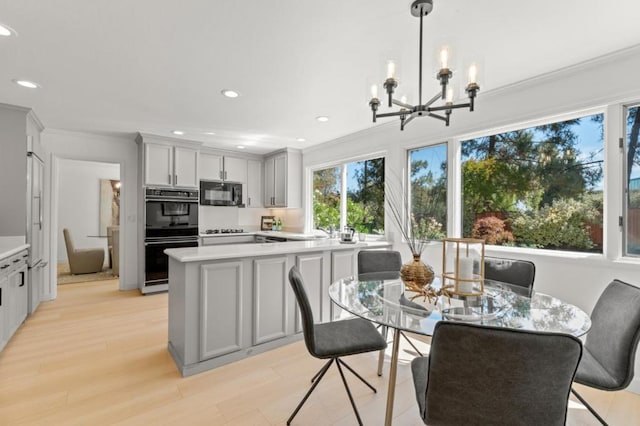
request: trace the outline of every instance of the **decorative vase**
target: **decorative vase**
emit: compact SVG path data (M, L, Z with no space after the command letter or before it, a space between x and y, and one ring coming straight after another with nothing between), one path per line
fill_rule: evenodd
M435 275L433 269L428 265L421 261L420 255L414 253L413 260L406 263L401 267L400 275L407 288L414 291L421 291L433 281Z

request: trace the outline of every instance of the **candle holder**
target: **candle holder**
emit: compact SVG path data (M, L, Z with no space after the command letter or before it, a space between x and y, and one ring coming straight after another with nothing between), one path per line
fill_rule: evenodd
M467 238L446 238L442 240L443 242L443 272L442 293L446 295L469 296L478 296L483 294L484 290L484 270L485 244L484 240Z

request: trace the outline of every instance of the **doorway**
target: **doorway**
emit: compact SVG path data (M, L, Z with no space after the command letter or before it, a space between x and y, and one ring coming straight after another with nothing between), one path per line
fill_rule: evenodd
M114 280L116 288L120 288L120 226L121 165L117 163L72 159L58 158L55 166L52 192L56 201L52 231L57 238L55 242L56 253L55 261L57 286L80 282Z

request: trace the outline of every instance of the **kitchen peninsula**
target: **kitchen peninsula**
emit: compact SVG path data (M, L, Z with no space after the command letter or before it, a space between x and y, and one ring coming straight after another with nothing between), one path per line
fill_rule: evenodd
M341 314L339 308L331 304L328 295L328 285L343 277L356 275L357 253L363 249L389 249L392 243L384 241L362 242L343 244L336 240L324 239L313 241L299 241L282 243L240 244L173 249L165 250L169 258L169 336L168 349L182 375L187 376L208 370L301 339L302 329L300 316L293 293L288 282L288 271L296 264L303 275L316 322L327 322Z

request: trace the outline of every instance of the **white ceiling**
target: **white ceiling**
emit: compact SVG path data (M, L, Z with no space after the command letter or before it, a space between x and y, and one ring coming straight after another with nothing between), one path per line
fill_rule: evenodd
M32 107L46 128L125 134L141 132L170 136L173 129L184 130L185 138L233 149L240 144L248 145L247 151L262 153L286 146L304 148L373 126L368 103L370 83L384 80L386 59L397 60L400 80L398 95L406 94L410 103L417 98L418 20L409 13L410 0L243 0L0 0L0 22L17 30L18 37L0 37L0 102ZM482 108L482 93L640 43L640 3L636 0L597 1L593 0L482 1L474 0L434 0L434 11L425 19L424 52L425 99L436 93L437 49L443 43L453 44L459 67L469 60L480 60L480 90L477 108ZM18 77L38 82L42 88L30 91L11 82ZM235 100L222 97L220 91L226 87L237 90L243 95ZM462 83L466 83L464 72L454 72L454 80ZM331 121L319 124L314 117L328 115Z

